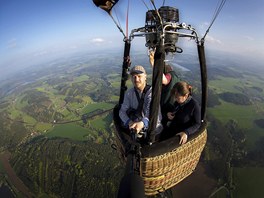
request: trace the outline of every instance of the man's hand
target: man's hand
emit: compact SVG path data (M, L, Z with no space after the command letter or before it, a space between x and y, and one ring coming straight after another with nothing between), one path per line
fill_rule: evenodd
M135 132L138 133L143 129L144 125L143 121L141 121L137 122L129 123L129 129L133 129L137 131Z

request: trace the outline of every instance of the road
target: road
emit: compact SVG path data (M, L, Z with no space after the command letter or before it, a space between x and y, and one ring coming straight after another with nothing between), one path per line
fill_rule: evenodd
M28 198L32 198L33 196L28 187L24 185L24 184L16 174L12 167L11 166L9 162L10 156L11 158L11 153L9 151L5 151L0 154L0 159L6 172L8 176L8 178L12 185L21 193L26 197Z

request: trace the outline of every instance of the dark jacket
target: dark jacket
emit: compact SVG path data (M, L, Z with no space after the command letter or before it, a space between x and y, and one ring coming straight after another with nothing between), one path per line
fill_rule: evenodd
M175 71L169 71L171 72L167 72L171 75L171 79L168 85L163 85L162 88L161 97L160 101L161 109L163 109L163 108L166 104L170 102L169 100L170 100L171 91L174 85L179 81L179 77L177 75Z
M166 130L167 135L172 136L180 132L185 132L188 136L196 132L200 126L201 124L201 110L199 104L195 99L190 96L189 97L183 104L180 104L176 102L172 105L167 105L163 115L163 118L167 118L167 112L175 112L175 116L174 118L167 127ZM163 120L165 126L167 125L168 119L164 119L164 122Z

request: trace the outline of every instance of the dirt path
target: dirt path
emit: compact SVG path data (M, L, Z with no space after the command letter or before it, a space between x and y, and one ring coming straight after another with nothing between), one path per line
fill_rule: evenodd
M17 176L15 172L11 166L9 162L10 156L11 158L11 153L8 151L6 151L0 154L0 159L2 163L10 181L15 187L18 191L19 191L25 196L28 198L32 198L33 196L29 189L24 184Z

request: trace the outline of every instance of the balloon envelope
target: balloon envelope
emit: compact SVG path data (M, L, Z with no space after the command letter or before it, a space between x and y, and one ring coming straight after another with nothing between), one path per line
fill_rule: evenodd
M94 4L98 7L99 7L107 12L110 12L113 7L118 1L119 0L93 0Z

